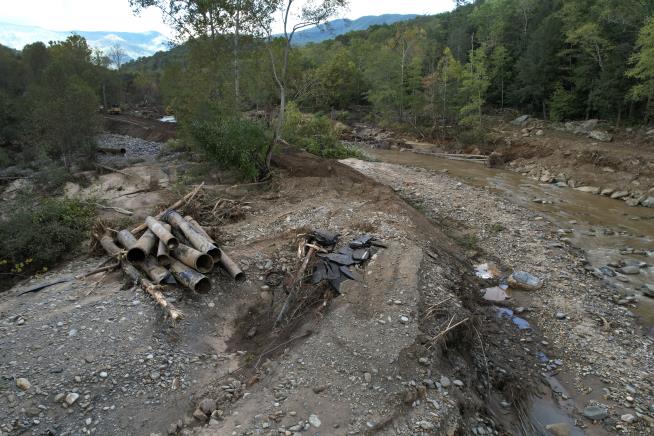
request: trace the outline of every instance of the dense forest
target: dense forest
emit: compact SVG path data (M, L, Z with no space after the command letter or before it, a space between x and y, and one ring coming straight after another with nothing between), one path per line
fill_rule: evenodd
M262 144L284 138L315 152L335 158L349 153L338 148L337 137L329 127L328 118L350 121L357 119L434 138L448 137L470 142L483 141L488 115L508 108L554 121L600 118L616 124L647 124L651 116L654 87L654 0L496 0L460 1L454 11L345 34L323 43L300 46L293 43L293 31L272 35L270 18L292 2L249 0L245 2L222 0L180 9L186 2L155 0L131 0L135 9L153 5L164 9L175 5L175 26L181 43L170 51L122 65L119 70L109 68L113 61L103 54L90 49L84 39L75 35L62 42L28 44L21 52L0 47L0 143L24 144L20 152L30 159L41 152L69 163L69 154L81 152L89 144L97 126L97 107L117 103L130 107L147 106L175 111L183 135L207 149L222 163L255 161L245 172L249 176L267 171L272 148ZM346 0L321 1L305 23L325 23ZM254 126L240 114L258 112L268 123ZM256 145L247 145L237 139L245 137L256 138ZM315 114L308 118L300 113Z
M462 2L454 11L347 34L323 43L296 47L291 51L287 83L289 98L307 112L364 109L374 122L418 130L422 133L436 135L443 126L482 127L484 112L496 109L512 108L555 121L596 117L614 122L647 123L651 110L651 96L654 89L654 0L480 0L472 3ZM233 94L234 54L231 36L217 35L212 38L197 38L186 45L188 57L183 61L168 62L165 55L128 64L126 70L156 78L165 100L183 114L193 108L214 106L233 107L238 99L238 109L268 108L277 104L279 98L271 71L270 57L264 44L250 38L243 42L239 55L240 95ZM282 42L272 48L282 50Z

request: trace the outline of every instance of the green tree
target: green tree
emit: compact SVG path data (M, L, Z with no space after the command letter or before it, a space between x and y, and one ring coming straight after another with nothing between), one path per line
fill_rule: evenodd
M461 85L461 91L466 98L466 102L460 110L461 118L461 125L473 127L481 130L483 123L482 112L486 99L486 94L490 84L487 69L487 57L485 47L481 47L475 50L471 50L470 55L469 62L464 69L463 79Z
M645 124L648 121L651 110L652 97L654 96L654 17L649 19L640 31L636 45L636 50L630 60L631 67L626 73L627 77L637 80L637 84L632 87L629 94L630 98L635 101L646 101L645 110Z

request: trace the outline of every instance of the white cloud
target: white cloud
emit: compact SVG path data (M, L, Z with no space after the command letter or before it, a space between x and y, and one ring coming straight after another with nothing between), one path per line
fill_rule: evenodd
M141 32L156 30L170 37L174 35L172 29L163 23L161 12L154 8L150 8L144 11L138 16L134 15L129 5L129 0L0 0L0 22L37 26L54 31L66 31L77 30L84 31ZM367 15L379 15L388 13L405 14L431 14L453 9L455 0L351 0L349 8L338 16L342 18L356 18Z

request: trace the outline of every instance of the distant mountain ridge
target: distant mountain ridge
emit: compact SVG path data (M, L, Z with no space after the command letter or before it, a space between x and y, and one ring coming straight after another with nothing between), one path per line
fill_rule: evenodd
M16 49L21 50L25 45L39 41L44 42L63 40L74 33L85 37L91 47L102 49L106 52L113 44L119 44L131 59L152 55L158 51L163 51L169 48L167 36L155 31L141 32L79 31L54 31L35 26L29 26L4 23L0 23L0 44Z
M294 44L299 45L304 45L310 43L318 43L354 31L365 30L372 26L377 25L391 24L402 21L407 21L420 16L416 14L385 14L376 16L364 16L354 20L346 19L338 19L331 21L326 24L307 29L297 32L294 38Z

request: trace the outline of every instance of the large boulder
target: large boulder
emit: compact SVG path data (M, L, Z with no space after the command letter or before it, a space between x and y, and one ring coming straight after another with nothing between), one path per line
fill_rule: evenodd
M603 131L597 130L592 130L588 135L589 138L602 142L611 142L613 138L609 133Z
M646 207L653 208L654 208L654 196L650 196L652 197L647 197L645 200L641 201L641 205Z
M516 289L521 289L529 291L534 291L540 289L543 285L543 281L540 279L527 272L521 271L515 271L509 276L508 281L509 286Z
M594 194L596 195L600 193L600 189L599 187L587 186L576 187L575 189L581 192L589 193Z
M574 133L577 134L588 134L595 130L598 124L599 120L595 119L590 119L581 123L575 128Z
M530 117L529 115L523 115L517 118L512 121L512 124L516 126L525 126L527 123Z

